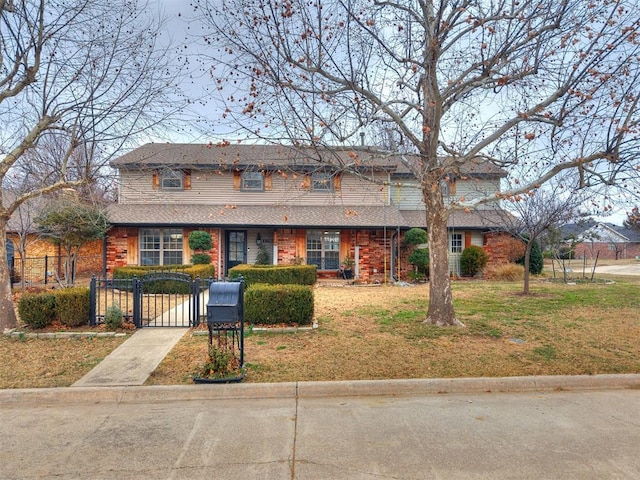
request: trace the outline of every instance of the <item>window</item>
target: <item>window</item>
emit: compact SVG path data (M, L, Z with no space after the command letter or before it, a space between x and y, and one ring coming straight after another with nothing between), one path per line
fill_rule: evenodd
M311 187L312 191L322 191L333 192L334 188L333 180L334 178L332 174L325 172L313 172L311 176Z
M140 234L140 265L181 265L183 262L183 231L180 229L141 229Z
M339 231L319 231L313 230L307 232L307 264L317 266L319 270L337 270L340 264L339 257L340 235Z
M183 171L167 169L162 172L160 178L160 186L162 190L183 190L184 187L183 182Z
M461 253L463 244L462 234L458 233L453 233L450 237L450 249L451 253Z
M242 173L241 190L246 191L264 191L264 178L262 172L250 171L246 171Z

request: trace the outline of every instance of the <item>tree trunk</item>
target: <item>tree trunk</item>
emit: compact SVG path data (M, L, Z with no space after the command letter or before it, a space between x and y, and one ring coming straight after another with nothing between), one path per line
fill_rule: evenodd
M449 245L447 227L447 218L444 207L437 211L437 204L443 201L431 198L431 205L435 205L436 211L428 211L427 218L429 245L429 306L425 323L440 326L465 326L455 316L451 287L451 282L449 264ZM431 193L429 195L440 195L439 191Z
M12 293L10 269L7 262L6 239L6 227L7 221L0 218L0 331L17 327L17 319L15 313Z
M528 295L530 292L530 258L533 242L535 240L529 240L526 245L525 251L524 262L524 270L523 293L524 295Z

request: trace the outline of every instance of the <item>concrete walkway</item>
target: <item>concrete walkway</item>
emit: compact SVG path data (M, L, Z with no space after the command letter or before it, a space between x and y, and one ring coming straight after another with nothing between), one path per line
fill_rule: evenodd
M73 387L106 386L138 386L143 384L173 347L188 330L188 328L177 327L173 328L157 328L147 327L137 331L87 374L72 385Z

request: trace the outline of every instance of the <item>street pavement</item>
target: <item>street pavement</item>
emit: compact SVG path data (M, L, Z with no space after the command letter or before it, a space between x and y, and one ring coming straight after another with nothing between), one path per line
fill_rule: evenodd
M533 377L518 379L480 379L359 382L309 382L274 384L202 385L171 387L86 387L0 391L0 479L172 479L364 479L637 479L640 469L640 375L576 377ZM560 389L561 380L566 378L569 390Z

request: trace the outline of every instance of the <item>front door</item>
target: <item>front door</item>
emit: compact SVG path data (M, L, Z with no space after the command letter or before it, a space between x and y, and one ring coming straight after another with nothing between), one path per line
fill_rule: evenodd
M225 275L228 274L229 269L237 265L247 263L247 235L246 231L226 231L226 270Z

